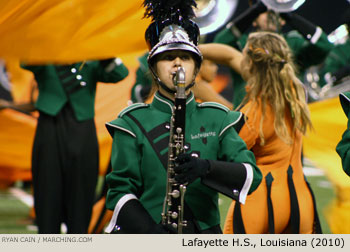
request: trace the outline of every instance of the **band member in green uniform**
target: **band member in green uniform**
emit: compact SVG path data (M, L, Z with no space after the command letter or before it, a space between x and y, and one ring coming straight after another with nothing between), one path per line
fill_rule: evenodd
M68 65L23 65L23 67L33 72L38 85L39 95L35 105L40 114L39 117L34 141L32 157L32 167L35 214L39 233L61 233L61 222L66 224L68 233L87 233L93 205L98 174L99 162L98 144L94 119L94 109L96 88L97 82L115 83L125 78L128 74L128 70L119 58L96 61L80 62Z
M152 86L152 76L148 69L147 56L148 58L148 52L146 52L146 53L139 57L138 59L139 63L139 67L136 71L136 80L131 90L131 101L134 103L141 102L145 102L150 95L151 90Z
M177 231L173 224L169 226L167 222L163 222L163 217L167 183L167 172L170 173L169 164L175 162L173 182L187 186L182 207L183 218L187 223L182 233L221 233L218 203L218 191L244 204L248 194L255 190L261 181L261 174L255 163L255 159L235 130L241 126L243 115L239 112L234 112L217 103L197 103L191 90L202 61L202 56L197 47L199 28L190 18L194 16L192 6L195 6L195 1L189 0L180 1L145 1L146 16L153 16L153 21L146 31L146 40L150 47L148 60L150 71L153 75L154 82L158 89L151 104L133 104L122 111L116 120L106 124L113 139L112 152L112 171L106 178L109 185L106 203L107 208L114 211L112 219L105 231L125 233L172 233ZM176 113L181 110L178 105L175 109L179 89L174 87L174 78L178 77L180 69L184 69L185 98L184 134L183 147L185 151L175 157L167 154L170 149L169 140L173 144L174 137L170 137L172 126L171 118L175 118L174 123L178 123ZM175 214L174 219L180 218Z
M340 84L343 79L350 76L350 6L349 9L344 13L343 18L343 23L345 26L347 32L346 36L341 39L336 43L334 47L330 52L324 62L321 66L320 71L320 78L319 85L323 87L326 84L332 83L334 85Z
M350 176L350 119L349 121L350 115L350 92L346 92L339 95L341 104L344 111L348 119L348 121L347 128L343 134L341 141L337 144L336 150L340 157L341 157L343 169L346 173L346 174Z
M217 102L224 105L232 110L232 103L214 90L210 85L216 76L218 67L216 64L207 60L203 60L201 67L196 80L196 84L192 90L195 96L195 99L198 99L204 102L206 101ZM155 90L152 87L152 75L149 70L147 60L149 53L147 52L138 58L139 62L139 66L136 72L136 80L131 90L131 100L133 103L142 102L148 102L151 98Z
M299 76L302 81L305 70L313 65L320 64L325 58L332 48L332 44L328 41L327 34L319 27L299 15L292 13L280 13L281 20L273 11L267 11L267 8L261 0L257 0L255 4L238 16L213 38L215 43L221 43L232 46L242 52L247 40L249 33L248 29L252 24L255 31L264 31L281 32L281 28L285 23L295 29L283 34L292 51L299 71ZM232 70L230 71L234 87L233 100L234 108L238 107L246 93L245 88L246 84L239 74Z

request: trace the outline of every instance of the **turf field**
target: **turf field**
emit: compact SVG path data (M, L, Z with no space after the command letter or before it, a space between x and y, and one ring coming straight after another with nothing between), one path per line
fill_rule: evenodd
M30 212L32 201L30 186L25 186L21 183L16 183L12 188L0 189L0 234L27 234L36 233L36 227L33 222L33 220L30 216ZM318 209L323 232L330 234L331 232L325 219L324 214L324 210L334 197L334 190L331 183L327 179L320 170L314 167L308 162L306 161L304 172L315 194ZM222 223L223 225L227 210L231 201L228 197L220 195L220 211L222 218Z

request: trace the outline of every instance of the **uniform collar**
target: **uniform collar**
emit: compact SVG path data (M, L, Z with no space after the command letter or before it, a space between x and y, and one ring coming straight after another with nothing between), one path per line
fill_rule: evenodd
M344 111L347 117L348 115L349 117L350 107L350 92L344 92L344 93L339 94L340 102Z
M158 92L155 93L152 103L152 106L163 112L171 114L173 109L174 103L173 101L167 98ZM191 112L195 109L196 105L196 101L195 101L193 93L192 92L188 95L186 105L186 113Z

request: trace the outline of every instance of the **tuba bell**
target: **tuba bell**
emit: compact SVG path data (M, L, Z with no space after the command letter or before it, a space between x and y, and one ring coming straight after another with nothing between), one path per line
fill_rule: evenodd
M295 10L301 6L305 1L306 0L261 0L268 8L269 9L274 11L278 13L291 12Z
M196 0L197 6L194 10L196 17L194 20L200 28L200 35L204 35L208 34L217 30L227 23L230 19L235 11L237 7L239 0Z
M267 22L274 25L276 28L275 32L280 33L282 28L281 23L280 14L282 13L286 13L291 12L295 10L301 6L305 1L306 0L261 0L267 8L268 10L268 18L267 16L268 21Z

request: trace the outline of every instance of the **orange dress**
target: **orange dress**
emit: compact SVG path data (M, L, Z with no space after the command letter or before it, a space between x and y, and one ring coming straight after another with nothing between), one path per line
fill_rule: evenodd
M302 144L302 135L299 131L294 134L293 144L289 145L280 139L277 135L274 129L274 120L275 116L270 105L266 106L266 111L263 126L263 130L265 141L265 145L261 147L259 133L260 121L262 114L260 105L258 105L250 110L249 114L246 113L248 103L241 110L248 118L239 133L240 137L246 142L248 149L252 150L255 155L257 164L263 174L263 179L257 190L248 196L245 204L236 206L234 200L231 204L225 221L224 232L228 234L237 233L257 234L270 233L302 233L306 234L315 232L314 227L319 225L318 218L312 193L304 177L301 160ZM287 111L286 122L290 135L292 131L292 124L289 111ZM316 219L316 226L313 225Z

